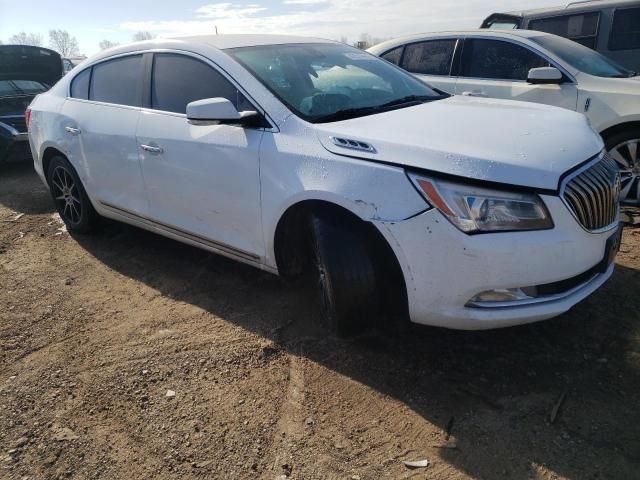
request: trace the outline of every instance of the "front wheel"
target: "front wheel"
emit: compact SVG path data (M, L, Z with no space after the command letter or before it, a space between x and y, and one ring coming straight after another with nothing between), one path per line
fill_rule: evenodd
M630 129L610 136L605 139L606 149L619 166L621 177L621 192L620 199L623 204L636 206L640 206L640 129Z
M97 215L75 170L67 159L61 156L57 156L52 159L48 168L47 178L51 194L58 212L69 232L82 233L89 233L95 225L97 219Z
M323 320L329 331L342 336L356 333L369 325L373 325L379 308L379 299L376 294L377 288L376 272L365 237L352 222L338 216L327 214L313 214L310 219L311 238L313 261L313 272L319 293Z

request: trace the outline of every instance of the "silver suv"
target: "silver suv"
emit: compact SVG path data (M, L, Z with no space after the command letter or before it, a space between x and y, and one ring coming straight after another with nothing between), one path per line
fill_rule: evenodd
M640 0L588 0L570 3L566 6L502 13L495 13L486 18L480 28L503 29L525 29L541 31L566 37L601 53L633 71L640 71L640 13Z

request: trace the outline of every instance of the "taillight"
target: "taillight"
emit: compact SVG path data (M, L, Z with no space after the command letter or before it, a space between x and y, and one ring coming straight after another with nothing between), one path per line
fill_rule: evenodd
M31 114L31 109L30 107L26 109L25 114L25 123L28 130L29 127L30 120Z

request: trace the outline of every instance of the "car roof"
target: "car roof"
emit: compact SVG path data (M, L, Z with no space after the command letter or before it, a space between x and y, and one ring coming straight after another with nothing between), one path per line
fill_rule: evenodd
M180 40L178 41L197 43L220 49L224 49L244 47L268 45L311 43L335 43L335 41L326 39L302 36L284 35L250 34L227 34L225 35L212 35L196 36L178 37L173 40Z
M588 0L569 3L563 6L550 7L506 12L496 12L496 14L502 14L523 17L536 16L541 15L575 11L588 10L586 11L606 8L627 6L635 4L640 5L639 0Z
M368 51L375 54L379 54L397 46L428 39L444 37L480 36L510 38L523 38L527 39L542 36L552 36L552 34L530 30L516 30L482 29L473 29L475 30L434 32L409 35L386 41L372 47Z
M286 35L235 34L187 36L172 38L164 38L141 41L122 45L107 49L94 55L84 62L87 66L118 55L157 49L179 49L189 51L223 50L232 48L267 45L326 43L339 43L332 40L310 37Z

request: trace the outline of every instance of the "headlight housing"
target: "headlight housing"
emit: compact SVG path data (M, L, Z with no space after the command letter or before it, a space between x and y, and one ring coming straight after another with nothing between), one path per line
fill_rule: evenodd
M535 194L514 192L490 189L476 186L456 183L410 174L409 176L416 187L430 204L439 209L457 228L466 233L482 233L506 231L540 230L553 228L553 223L550 215L541 198Z

